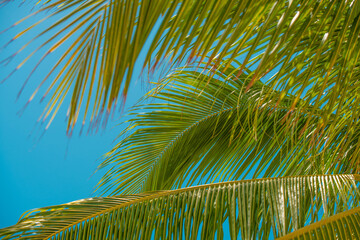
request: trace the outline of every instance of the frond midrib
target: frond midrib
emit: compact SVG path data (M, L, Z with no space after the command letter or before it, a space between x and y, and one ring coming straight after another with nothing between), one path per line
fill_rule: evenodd
M360 174L329 174L325 175L313 175L291 176L282 177L264 178L246 180L234 181L207 184L196 186L188 187L180 189L174 190L168 190L157 192L153 194L124 203L118 205L98 212L91 215L87 217L81 219L69 225L58 230L47 237L43 240L47 240L61 232L78 224L82 222L90 219L94 217L99 216L108 212L138 203L143 202L161 197L166 196L173 194L177 194L194 190L210 188L211 187L216 187L224 185L228 185L241 183L256 182L266 181L270 180L279 179L300 178L309 177L320 177L333 176L331 177L340 176L352 176L355 181L360 181ZM332 219L337 215L328 218ZM360 206L359 209L360 211ZM323 220L318 223L323 221ZM309 227L312 225L308 226Z
M148 174L152 171L154 167L160 160L165 152L175 144L185 133L189 131L197 125L198 125L211 118L219 115L229 111L235 110L241 107L241 105L238 105L234 107L229 107L212 113L192 123L192 124L181 131L170 141L158 155L154 160L150 167L149 166Z
M158 153L149 167L146 174L145 179L142 181L140 189L144 191L144 185L146 184L147 178L151 173L156 165L160 162L164 154L175 145L176 142L185 134L195 127L214 117L215 117L230 111L235 111L240 108L246 106L246 101L245 103L241 103L235 106L220 109L220 110L213 112L209 112L209 114L195 121L190 125L183 129L174 136L171 141L169 141L163 149ZM285 106L280 105L276 106L272 106L276 109L282 111L280 110L285 110L289 109ZM313 115L318 117L320 115L313 113L312 112ZM258 108L264 108L259 106L258 106ZM265 107L269 109L269 106ZM296 108L293 109L296 110Z

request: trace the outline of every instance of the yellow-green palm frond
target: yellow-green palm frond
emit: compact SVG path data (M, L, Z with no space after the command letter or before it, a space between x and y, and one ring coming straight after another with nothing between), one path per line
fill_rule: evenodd
M42 118L47 119L50 114L55 114L67 94L71 94L68 129L71 129L82 113L81 107L84 111L83 122L91 111L90 123L100 123L103 113L108 114L118 101L120 96L125 97L128 90L136 61L140 59L140 51L145 50L144 66L156 67L165 59L173 64L178 64L204 58L218 66L226 58L229 66L235 58L242 63L237 70L239 75L246 67L255 71L246 88L250 87L258 80L275 72L279 72L268 82L271 87L282 91L279 102L289 93L295 95L290 109L303 107L299 99L305 95L306 103L325 108L324 121L326 126L330 114L338 111L338 118L345 113L341 110L350 105L358 108L356 97L350 100L342 96L357 95L357 84L354 80L359 76L359 46L358 36L360 32L359 0L349 1L338 0L332 1L304 0L278 1L272 0L268 1L212 0L201 1L193 0L124 1L116 0L100 0L82 1L54 0L45 2L40 12L51 9L49 16L20 33L15 38L39 27L42 22L53 21L52 25L39 34L38 38L43 39L44 43L37 49L48 49L42 60L56 49L61 50L60 59L48 73L57 72L47 92L52 90L53 94ZM58 30L55 35L48 38L42 37L45 33ZM20 67L34 54L30 54L16 69ZM68 44L65 49L61 47L64 43Z
M321 239L327 239L331 240L340 239L360 239L360 229L359 231L360 223L360 206L337 214L320 221L312 224L308 226L302 228L296 231L277 239L280 240L285 240L300 239L307 240L314 239L312 240Z
M30 74L19 94L37 67L51 54L56 51L62 51L57 62L51 67L43 81L39 87L56 73L43 98L50 92L53 93L42 115L43 121L50 118L48 127L67 95L71 93L71 101L68 112L69 117L68 130L73 128L79 117L81 107L85 108L83 119L84 123L89 112L91 112L90 123L95 124L99 123L105 115L109 114L111 108L116 106L122 87L124 99L128 90L135 62L149 35L156 22L168 5L168 1L138 1L94 0L87 1L79 0L73 1L57 0L55 1L45 1L37 13L50 12L47 16L15 36L11 42L36 29L41 29L41 23L54 22L41 31L37 36L13 55L9 59L20 53L36 39L42 39L43 43L24 59L8 77L18 69L41 50L45 49L46 51ZM31 102L40 89L38 87L28 101ZM57 31L49 38L44 37L45 33ZM14 24L18 25L28 17Z
M202 71L204 65L200 65L201 73L194 67L182 68L167 76L154 91L150 92L147 97L154 102L136 105L130 113L130 127L126 130L118 144L107 154L101 167L108 166L112 168L105 174L98 187L105 193L115 194L170 189L174 189L195 184L236 180L249 177L253 178L292 175L342 173L358 173L355 147L359 142L357 137L348 138L348 126L339 121L335 132L328 126L320 131L317 124L322 121L323 109L319 108L315 111L312 105L298 109L294 108L290 117L288 113L295 96L287 95L281 103L276 102L282 94L257 81L247 92L246 87L251 79L253 72L245 71L238 77L237 67L232 65L228 67L220 66L214 71ZM339 153L347 146L351 146L344 156ZM272 95L272 100L263 101L268 95ZM354 136L358 135L359 129L354 127Z
M225 234L233 239L267 239L271 237L279 237L312 223L358 206L360 194L358 188L359 175L321 175L317 176L305 176L248 180L205 185L176 190L145 193L137 195L84 199L67 204L37 209L26 214L16 225L0 230L0 238L5 239L155 239L196 239L200 237L204 239L221 239Z

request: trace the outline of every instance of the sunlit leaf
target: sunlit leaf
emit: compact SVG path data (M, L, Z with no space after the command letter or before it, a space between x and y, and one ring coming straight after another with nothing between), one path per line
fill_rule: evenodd
M45 42L21 62L14 72L30 59L39 49L48 49L41 62L56 49L62 52L61 65L54 64L54 68L63 74L48 78L52 83L50 89L55 92L43 116L45 121L50 114L56 114L66 94L72 95L70 104L68 130L72 129L80 117L91 126L98 125L102 120L106 121L108 114L120 103L119 99L125 100L133 74L138 78L138 71L134 70L135 62L139 61L153 70L163 63L172 66L192 61L196 59L214 63L215 67L222 64L223 60L227 58L228 66L236 59L241 63L237 70L239 75L246 68L253 70L254 74L245 89L249 89L256 81L265 80L271 88L282 91L279 102L289 93L295 96L290 106L289 115L292 109L314 105L314 112L318 108L324 108L323 119L325 125L329 124L329 116L335 112L338 119L347 114L346 109L358 107L358 88L356 80L359 75L359 66L360 0L346 1L341 0L327 1L309 0L271 1L208 0L204 1L190 0L129 1L109 0L74 1L62 0L44 1L40 13L50 10L49 15L42 20L15 36L14 40L35 29L45 30L36 37ZM355 110L345 123L350 126L359 116ZM61 45L70 44L77 42L70 52ZM54 30L58 30L57 34L48 38L42 36ZM51 27L45 28L40 24L53 21ZM145 60L139 58L142 49L147 54ZM15 54L20 54L29 45L25 45ZM268 95L265 100L273 100L272 95ZM319 128L323 127L323 123L319 123ZM269 77L276 72L273 78Z
M294 230L352 208L358 206L360 194L358 190L358 183L359 177L354 175L323 175L319 176L303 176L283 178L258 179L205 185L176 190L109 197L85 199L66 204L33 210L24 215L16 225L0 230L0 239L140 239L195 239L199 237L203 239L215 239L223 238L225 233L233 239L265 239L282 236Z
M101 167L111 166L97 187L104 193L116 194L179 188L195 184L251 178L291 175L342 173L358 173L358 164L357 153L352 147L359 143L358 138L349 139L347 126L338 121L338 130L334 131L329 126L320 131L317 124L322 121L321 116L324 110L320 108L314 110L312 105L293 109L290 117L288 113L295 96L287 95L281 103L276 103L282 92L273 90L261 82L256 82L250 90L246 91L246 87L251 79L252 73L244 73L237 77L236 66L230 66L226 70L220 65L215 71L204 71L189 67L180 69L167 76L156 89L148 94L149 103L141 103L135 106L130 113L130 126L121 136L117 145L107 154ZM340 154L344 145L351 146L345 155ZM273 97L273 101L263 101L270 93ZM354 134L358 134L359 128L353 127Z
M310 225L302 228L296 231L277 239L281 240L302 239L306 240L311 239L356 239L360 238L360 232L359 228L360 224L360 207L352 209L342 212Z

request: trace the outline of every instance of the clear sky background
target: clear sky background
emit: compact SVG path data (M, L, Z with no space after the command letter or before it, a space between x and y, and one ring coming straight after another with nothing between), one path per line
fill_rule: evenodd
M45 135L38 141L44 127L37 126L33 132L34 126L47 102L39 103L39 96L29 105L21 118L17 115L41 80L44 75L54 63L56 58L50 56L44 65L35 72L20 98L16 102L16 97L20 88L34 65L33 62L26 65L0 86L0 214L0 228L15 224L23 212L31 209L70 202L79 199L93 196L94 187L104 172L93 174L100 162L102 155L111 149L114 145L113 141L124 127L118 126L120 113L114 119L110 121L106 129L95 134L78 136L79 130L69 139L66 135L65 111L68 107L64 105ZM20 6L18 1L14 1L0 8L0 32L31 12L35 1L28 1ZM11 44L0 52L0 61L16 51L35 35L29 34ZM38 16L15 28L0 34L0 47L7 42L17 33L34 22L42 16ZM125 109L132 105L146 92L139 80L130 89ZM0 66L0 81L7 76L30 51L25 51L6 66ZM141 70L139 63L133 77L138 77Z

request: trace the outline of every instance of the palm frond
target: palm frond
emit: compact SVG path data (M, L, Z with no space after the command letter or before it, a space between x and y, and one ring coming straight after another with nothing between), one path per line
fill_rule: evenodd
M280 240L303 239L305 240L310 239L345 239L360 239L360 233L359 229L360 223L360 206L337 214L315 223L300 229L296 231L277 239Z
M348 126L336 131L329 128L322 132L318 130L318 123L321 119L322 109L313 110L313 106L309 105L308 108L294 109L292 116L287 116L295 96L287 95L279 105L277 101L281 95L281 91L275 91L260 82L255 83L252 88L245 91L253 73L248 71L237 77L237 67L230 65L230 67L218 66L217 71L200 72L190 67L180 69L167 76L155 90L149 93L148 98L155 99L154 103L136 105L131 113L130 126L122 136L126 136L107 154L100 168L110 166L111 168L105 175L97 187L104 193L116 194L180 188L197 184L235 180L243 178L251 178L293 175L337 173L357 173L357 152L349 148L346 156L338 154L345 144L354 146L358 143L357 139L348 139ZM272 94L272 101L264 101L265 96ZM285 119L290 120L291 124L285 124ZM355 127L355 133L359 132Z
M319 220L358 206L360 194L358 190L359 175L322 175L320 176L305 176L249 180L212 184L176 190L145 193L137 195L84 199L67 204L37 209L26 214L16 225L0 230L0 238L5 239L138 239L195 239L199 236L203 239L222 239L224 233L229 233L232 240L240 236L244 239L267 239L271 236L278 237Z
M28 101L32 101L45 81L55 73L56 75L42 98L46 97L48 93L52 91L52 95L41 117L43 121L49 119L47 127L49 126L66 96L71 93L71 101L68 112L68 131L73 128L79 117L81 106L84 113L83 124L85 123L88 113L92 112L90 119L90 126L97 124L102 120L104 114L108 116L111 108L116 106L120 91L123 87L123 97L126 98L135 62L144 44L156 22L168 4L167 1L137 1L97 0L85 1L79 0L73 1L58 0L44 2L40 10L33 14L51 11L48 15L35 24L16 35L11 42L27 33L37 29L43 29L39 34L10 58L20 53L36 39L44 39L43 43L39 46L28 56L18 66L7 78L33 57L38 52L46 48L46 52L41 58L25 82L19 93L20 94L33 73L49 54L60 49L62 52L58 60L49 71L44 79ZM55 34L48 38L44 37L44 34L58 30ZM41 23L47 23L51 21L55 22L48 26L41 28ZM14 24L18 25L28 17Z
M173 64L188 62L197 59L207 59L208 63L214 62L215 66L220 65L224 58L228 60L228 67L235 58L242 63L237 70L239 75L247 67L255 72L247 86L248 89L257 81L271 73L278 72L276 76L269 81L269 85L283 92L278 101L282 100L288 92L298 97L293 100L291 108L303 107L299 98L306 96L306 104L314 104L315 108L323 106L326 110L324 117L325 126L332 112L338 112L338 117L344 114L343 110L348 106L358 107L356 98L349 100L344 97L358 92L357 83L353 81L359 77L359 43L357 39L360 32L359 9L360 1L319 1L315 0L269 1L208 0L204 1L181 0L141 1L98 0L84 1L52 0L45 3L40 11L53 10L51 14L29 28L16 35L13 40L36 28L43 22L51 21L55 22L36 37L45 41L37 50L48 49L40 62L57 49L62 51L60 59L49 72L44 81L54 72L59 73L53 80L46 94L52 90L53 94L43 116L44 121L51 114L55 115L66 95L72 92L68 128L71 129L80 116L80 108L85 104L83 123L86 121L88 112L92 112L90 119L91 125L101 122L103 114L107 115L116 105L121 94L125 100L135 63L139 58L141 49L147 50L144 66L157 67L165 58ZM42 37L45 33L58 29L57 33L48 39ZM18 69L35 53L31 53L17 68ZM357 114L353 113L352 119L358 119ZM68 43L69 47L61 48L64 43ZM149 36L153 30L154 38ZM145 45L147 38L151 43ZM29 101L33 99L37 89Z

